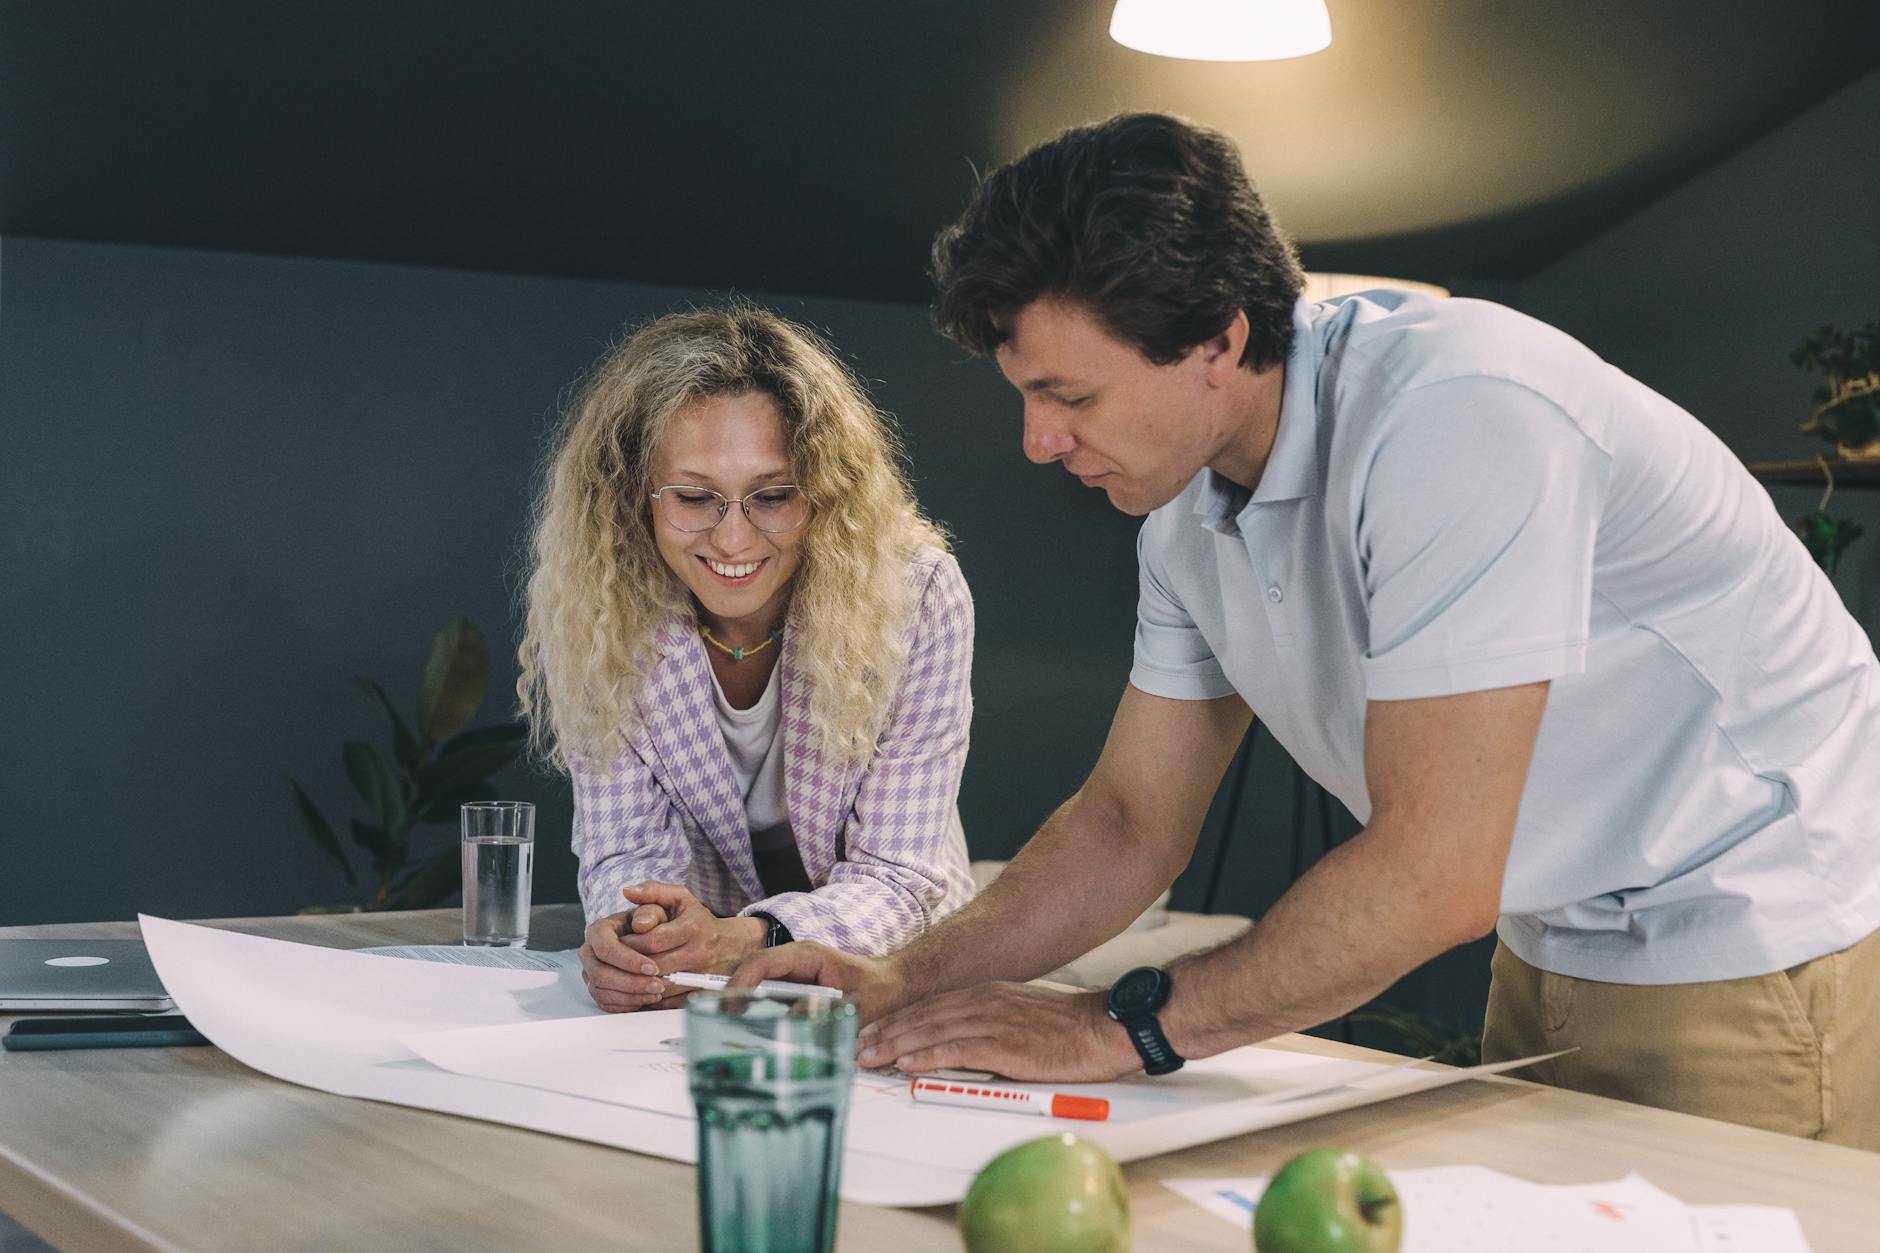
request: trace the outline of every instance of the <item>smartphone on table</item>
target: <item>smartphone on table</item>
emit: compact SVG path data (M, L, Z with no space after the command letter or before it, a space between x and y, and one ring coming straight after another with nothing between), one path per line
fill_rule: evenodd
M14 1022L0 1041L0 1046L11 1051L127 1047L165 1047L210 1044L209 1040L194 1029L182 1014L23 1018Z

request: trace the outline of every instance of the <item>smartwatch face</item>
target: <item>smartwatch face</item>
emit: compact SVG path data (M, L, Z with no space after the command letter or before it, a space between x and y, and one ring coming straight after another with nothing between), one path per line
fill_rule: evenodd
M1115 1002L1119 1010L1126 1013L1150 1010L1158 1005L1164 993L1165 980L1162 972L1153 968L1138 968L1127 973L1114 987Z

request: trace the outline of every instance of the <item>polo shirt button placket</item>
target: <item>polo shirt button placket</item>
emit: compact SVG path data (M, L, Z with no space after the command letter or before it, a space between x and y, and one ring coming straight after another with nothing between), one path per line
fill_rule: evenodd
M1285 595L1281 584L1276 582L1267 585L1265 593L1268 604L1267 617L1275 647L1286 650L1294 645L1294 634L1291 629L1290 615L1283 606Z

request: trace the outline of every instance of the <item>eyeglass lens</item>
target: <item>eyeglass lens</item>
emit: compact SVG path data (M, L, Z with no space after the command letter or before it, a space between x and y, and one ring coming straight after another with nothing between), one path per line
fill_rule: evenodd
M655 503L667 524L681 531L695 532L713 529L726 515L732 499L710 489L678 485L661 487L654 495ZM769 533L788 532L801 526L807 517L807 506L800 489L793 485L778 485L750 493L738 501L751 524L757 529Z

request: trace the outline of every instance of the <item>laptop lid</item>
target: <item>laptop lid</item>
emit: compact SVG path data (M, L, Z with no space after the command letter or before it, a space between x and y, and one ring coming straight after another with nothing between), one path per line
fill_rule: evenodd
M166 1010L174 1007L155 971L141 939L0 939L0 1011L49 1010Z

